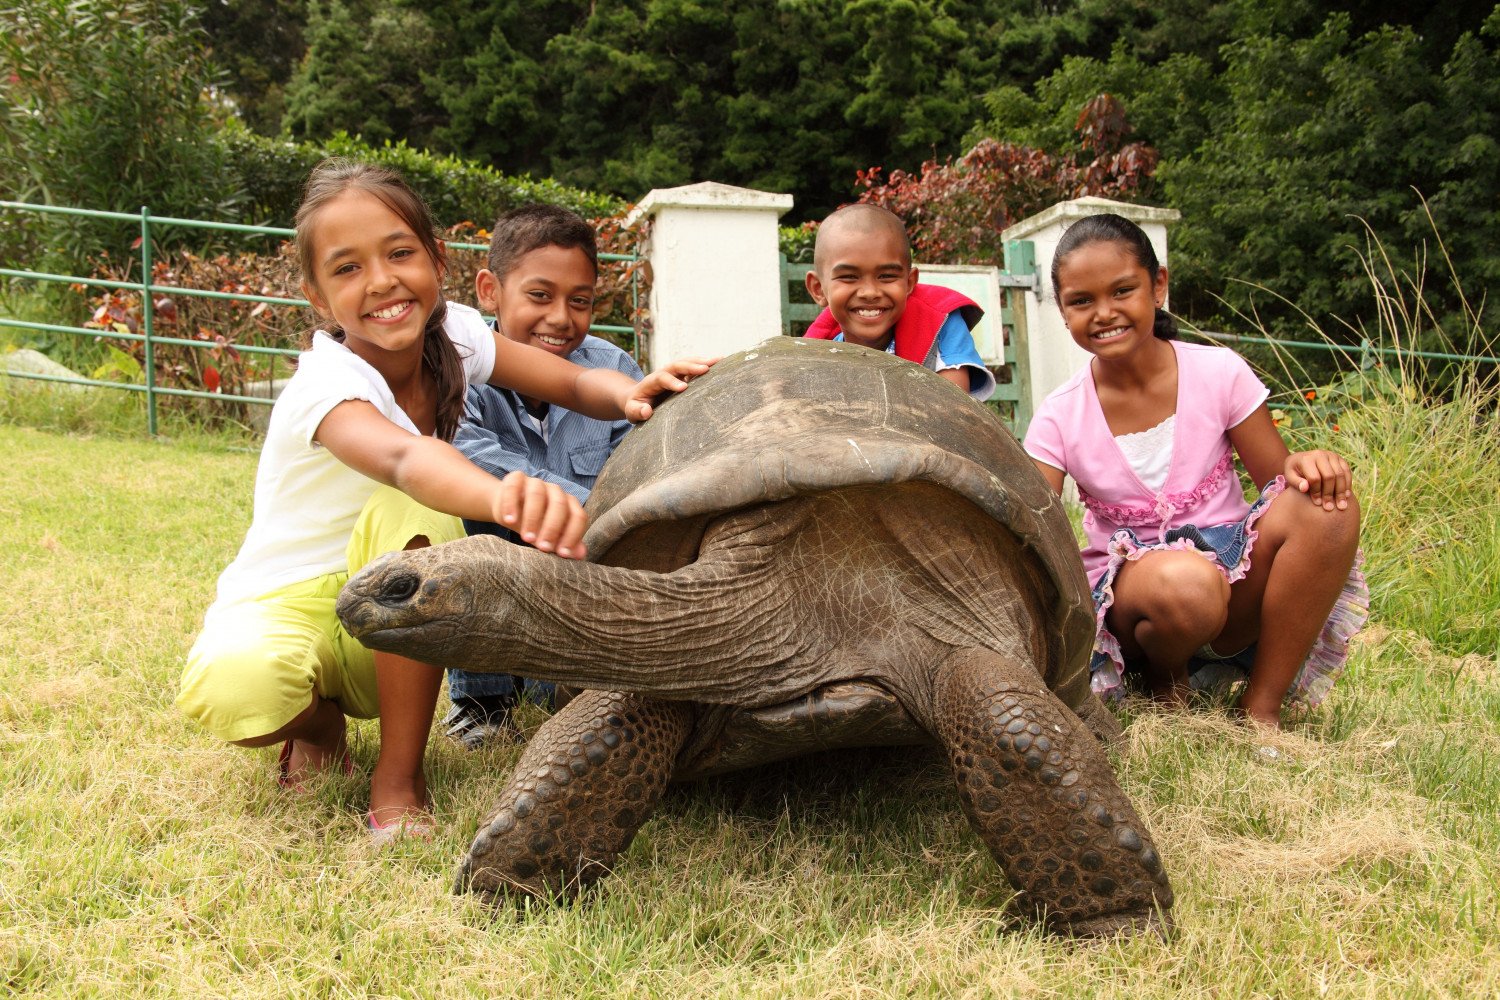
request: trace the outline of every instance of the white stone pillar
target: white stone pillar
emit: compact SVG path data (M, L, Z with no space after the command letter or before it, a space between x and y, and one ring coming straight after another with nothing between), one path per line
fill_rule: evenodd
M1064 231L1079 218L1110 212L1132 220L1144 230L1163 266L1167 266L1167 226L1181 218L1177 210L1126 203L1090 196L1061 203L1008 227L1002 234L1002 240L1029 240L1034 246L1037 281L1036 295L1026 295L1026 357L1017 359L1034 407L1088 361L1090 355L1072 341L1059 309L1050 277L1056 247Z
M779 261L778 218L793 206L792 195L768 193L711 182L650 191L626 220L627 227L643 219L652 220L645 251L651 267L649 364L656 366L685 355L724 355L746 349L781 332L781 274Z

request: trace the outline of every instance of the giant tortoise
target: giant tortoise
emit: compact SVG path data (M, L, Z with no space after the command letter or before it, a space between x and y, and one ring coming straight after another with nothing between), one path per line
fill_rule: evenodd
M969 820L1020 896L1052 929L1084 935L1163 924L1173 894L1146 829L1118 785L1101 744L1120 730L1089 688L1087 666L1094 616L1073 536L1059 501L997 418L938 376L892 356L841 343L778 338L722 361L630 434L609 461L589 500L588 562L567 561L487 536L382 557L347 583L337 613L364 644L444 667L522 674L585 689L539 728L471 845L458 884L486 894L572 892L606 874L672 782L828 748L933 743L944 751Z

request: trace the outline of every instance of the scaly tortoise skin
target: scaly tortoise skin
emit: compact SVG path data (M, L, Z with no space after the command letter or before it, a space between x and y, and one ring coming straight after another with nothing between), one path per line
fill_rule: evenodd
M1094 614L1070 527L1058 500L995 416L935 375L900 359L851 345L777 337L725 359L631 433L609 461L590 498L589 562L571 562L485 536L383 557L349 581L337 605L341 618L362 643L440 666L521 674L585 689L540 728L477 835L459 874L459 886L490 895L571 893L605 875L670 783L827 748L936 743L950 760L964 811L1020 896L1052 929L1080 935L1163 926L1173 895L1150 836L1116 781L1101 745L1120 731L1087 684Z

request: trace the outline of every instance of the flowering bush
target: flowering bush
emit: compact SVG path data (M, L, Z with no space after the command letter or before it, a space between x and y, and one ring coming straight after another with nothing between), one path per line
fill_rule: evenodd
M1140 142L1125 143L1130 128L1119 100L1103 93L1087 103L1076 120L1077 148L1058 153L986 138L955 161L925 163L918 175L896 169L885 179L879 166L857 172L857 182L863 189L859 200L888 208L904 220L917 258L931 263L970 263L1001 260L1003 253L1000 234L1009 225L1059 201L1089 195L1126 200L1147 193L1159 157L1155 149Z
M196 344L153 343L154 385L232 395L261 395L265 387L252 391L251 384L290 376L287 358L239 349L245 345L296 348L305 334L316 326L316 316L307 307L174 294L169 288L186 288L232 294L297 299L302 297L294 243L282 242L273 254L249 252L203 256L184 251L167 253L152 267L153 301L153 337L192 341ZM142 334L144 327L141 293L130 289L105 289L90 298L91 317L85 325L102 332L108 356L94 376L113 380L144 381L145 343L108 337L112 333ZM601 262L594 317L596 323L641 328L646 321L646 261ZM486 264L484 251L451 249L442 292L451 301L473 303L475 274ZM167 396L158 405L194 412L210 423L225 420L244 422L252 405ZM633 253L641 233L623 228L624 212L594 221L601 253ZM95 263L94 276L117 282L137 282L138 261L117 262L106 254ZM440 234L449 243L488 244L489 232L466 220ZM628 350L634 347L632 335L607 335ZM641 282L633 304L631 284Z
M274 356L238 350L243 345L293 346L295 335L307 325L307 310L267 303L191 296L158 289L153 296L153 336L202 343L203 347L153 342L154 383L158 386L246 396L249 383L288 375L287 364ZM246 253L201 257L185 250L172 253L152 265L152 285L271 297L298 297L291 255L286 244L277 256ZM105 289L91 300L92 314L85 326L107 332L139 334L145 332L141 293L127 289ZM108 339L111 359L98 374L141 377L145 363L144 341ZM162 406L193 410L209 420L244 420L249 404L229 405L186 397L162 397ZM137 281L135 260L118 265L106 255L95 265L96 276L115 281Z

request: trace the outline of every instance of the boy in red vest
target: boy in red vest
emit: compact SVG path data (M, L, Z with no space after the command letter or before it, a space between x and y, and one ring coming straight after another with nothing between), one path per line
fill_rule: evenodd
M813 270L806 275L806 288L815 302L825 308L806 333L809 338L839 340L890 352L938 373L981 402L994 392L995 379L980 359L970 331L983 314L979 306L964 295L942 287L918 284L918 270L911 266L910 247L902 221L887 209L867 204L855 204L837 210L821 224L816 238Z

